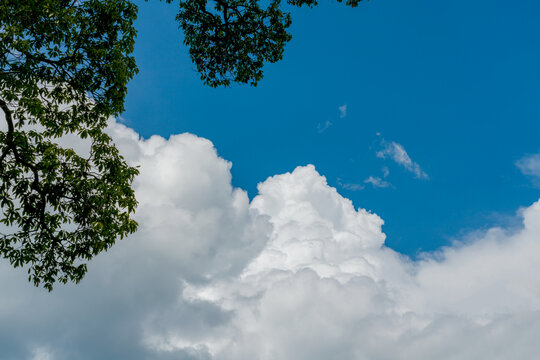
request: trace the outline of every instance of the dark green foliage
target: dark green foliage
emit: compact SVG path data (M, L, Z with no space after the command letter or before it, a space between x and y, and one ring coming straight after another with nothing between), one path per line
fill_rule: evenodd
M306 5L311 8L318 5L318 1L316 0L288 0L287 2L292 5L298 6L300 7L304 5ZM357 7L362 0L346 0L346 5L353 7ZM341 3L344 0L336 0Z
M263 75L262 67L265 61L272 63L282 59L284 47L291 37L286 30L291 24L290 14L285 14L279 9L280 1L274 0L265 8L261 8L256 0L216 0L211 11L207 10L207 0L189 0L180 2L180 11L177 17L185 37L184 43L188 45L191 58L196 65L203 81L210 86L229 85L231 81L256 85Z
M192 60L195 64L202 80L208 85L215 87L222 85L229 86L231 82L246 83L256 86L263 76L263 67L265 62L275 63L282 58L285 45L292 37L287 31L291 23L291 15L280 10L280 0L261 1L255 0L180 0L180 10L176 18L184 32L184 42L189 48L189 52ZM296 6L306 5L312 7L318 4L317 0L287 0L289 4ZM346 5L356 7L361 0L346 0ZM174 0L165 0L170 3Z
M29 279L51 290L54 282L80 281L86 272L85 261L114 244L115 240L135 231L138 224L129 217L137 205L131 183L138 170L128 166L103 130L109 117L122 112L127 83L137 71L132 55L135 33L133 26L137 8L127 0L89 0L85 1L47 0L0 0L0 104L8 130L0 133L0 220L5 230L0 235L0 254L16 266L29 265ZM67 134L76 134L91 143L90 154L82 155L58 145L58 138Z

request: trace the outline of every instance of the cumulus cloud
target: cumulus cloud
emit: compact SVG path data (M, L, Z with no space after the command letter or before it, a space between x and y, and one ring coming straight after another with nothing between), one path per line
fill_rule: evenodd
M341 222L342 217L328 218L316 210L320 203L315 195L314 201L302 202L303 215L296 211L296 202L270 208L274 230L266 249L249 265L241 276L233 281L188 288L185 295L190 298L213 302L236 314L232 326L222 335L230 341L211 350L218 359L323 359L334 358L373 359L504 359L511 358L526 359L540 351L535 335L540 329L540 290L537 258L540 248L540 203L535 203L523 213L523 228L512 235L500 229L492 229L472 243L444 249L440 253L427 255L419 262L413 263L382 245L381 220L376 215L351 208L335 198L350 221ZM281 186L292 177L304 177L308 169L304 168L272 180L272 187ZM284 192L279 190L271 193L263 192L253 204L265 213L265 197ZM290 221L282 219L284 214L294 214Z
M3 286L0 303L0 359L24 359L43 355L35 349L48 349L51 359L81 359L114 358L146 359L191 358L205 355L205 348L188 348L161 354L148 345L153 337L144 335L174 326L175 331L184 331L189 340L213 333L213 329L231 316L215 305L207 303L188 303L180 297L184 282L201 283L237 275L253 257L263 249L271 228L267 218L251 208L246 192L231 186L230 163L219 157L210 141L188 134L173 136L167 140L157 136L142 141L136 133L122 125L113 123L109 131L131 164L141 166L141 173L133 185L140 204L136 216L141 228L137 234L116 244L107 254L102 254L89 264L89 274L79 286L57 286L52 294L33 288L27 281L23 270L12 269L5 260L0 263L0 282Z
M419 164L413 161L412 160L402 145L398 143L394 142L387 142L383 141L383 146L384 148L376 153L377 157L385 159L390 158L398 164L414 174L418 178L424 179L428 179L429 177L421 168Z
M109 132L132 165L140 165L141 173L134 185L140 204L136 217L141 230L91 261L86 278L78 285L59 286L50 294L27 283L24 271L13 269L4 261L0 262L0 359L210 359L214 360L393 359L533 359L540 350L537 338L540 327L540 202L521 211L523 227L511 233L503 229L493 228L472 241L442 249L415 262L384 246L383 219L343 198L312 165L302 166L289 173L273 176L258 186L258 195L250 202L245 191L231 186L231 163L219 157L211 142L188 133L165 139L157 136L144 140L122 124L112 123Z

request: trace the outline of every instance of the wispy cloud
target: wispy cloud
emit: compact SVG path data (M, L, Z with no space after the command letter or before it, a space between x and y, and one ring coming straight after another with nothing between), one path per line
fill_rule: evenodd
M324 124L320 123L318 124L317 129L318 133L321 133L325 131L330 127L333 125L331 121L327 120Z
M52 354L47 348L39 347L37 348L35 348L32 353L33 353L32 360L53 360L54 358Z
M358 183L342 183L338 177L337 181L339 186L344 189L353 191L357 191L365 189L366 185L364 184L369 184L375 188L386 188L392 186L391 183L377 176L370 176L364 180L362 184ZM388 173L386 171L382 176L386 177ZM383 170L384 172L384 167Z
M347 105L345 104L341 106L339 106L338 110L339 108L340 114L340 118L343 118L347 116Z
M529 155L522 158L516 162L516 166L520 169L523 174L534 177L535 183L540 186L540 153L537 154Z
M383 140L381 144L385 147L376 153L377 157L385 159L390 158L398 164L414 174L416 178L424 179L428 179L429 177L421 168L419 164L413 161L412 160L402 145L398 143L394 142L387 142Z
M389 182L384 180L379 177L373 176L369 176L368 178L364 180L364 183L369 184L376 188L383 188L390 187L391 185Z
M388 177L389 173L390 173L388 167L384 166L382 168L383 173L383 177L385 178Z
M324 132L334 124L329 120L325 121L327 122L322 122L317 125L317 131L319 134ZM340 106L339 105L338 109L340 113L339 118L341 119L346 117L347 115L347 104Z
M363 190L365 187L365 185L356 183L342 183L338 177L337 182L338 184L341 188L352 191L356 191Z

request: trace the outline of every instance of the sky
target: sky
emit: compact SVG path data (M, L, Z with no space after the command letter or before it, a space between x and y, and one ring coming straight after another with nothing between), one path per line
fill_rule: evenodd
M203 85L182 44L182 35L174 19L175 5L156 2L141 2L137 26L139 31L135 52L140 72L130 84L125 111L122 115L126 123L145 137L189 132L212 140L221 156L232 162L233 184L247 190L251 199L257 194L256 186L270 176L292 170L299 165L313 164L330 183L357 206L368 208L385 219L384 231L388 236L387 244L398 251L414 257L423 251L435 250L468 232L505 223L519 207L535 202L539 192L514 164L521 158L539 151L540 111L538 104L540 76L540 46L538 42L540 5L530 1L511 4L501 1L367 1L354 9L329 0L312 9L293 9L292 41L286 47L283 61L265 66L265 77L257 87L243 86L215 89ZM419 176L389 158L378 157L377 153L390 143L397 143L427 176ZM385 180L379 183L365 182L371 177Z
M86 278L79 284L57 285L51 294L28 283L25 269L12 269L7 261L0 262L0 360L156 359L205 360L451 359L480 360L532 359L540 350L540 180L539 61L540 5L532 2L512 3L497 1L456 2L371 0L354 9L328 0L313 9L293 9L292 41L288 44L282 62L265 66L265 77L259 85L212 89L202 85L182 43L182 35L174 21L175 4L139 2L138 36L135 53L141 71L130 84L124 113L117 119L111 119L107 130L129 163L141 167L133 186L140 205L135 215L140 230L89 262ZM66 137L58 141L83 153L86 145Z

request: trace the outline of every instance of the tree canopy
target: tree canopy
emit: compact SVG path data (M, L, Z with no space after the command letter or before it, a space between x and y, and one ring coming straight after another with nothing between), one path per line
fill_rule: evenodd
M114 244L115 239L136 231L136 222L129 217L137 205L131 183L138 170L128 166L104 131L108 118L122 112L127 82L136 72L135 60L131 55L134 46L136 7L127 0L99 0L77 1L53 0L1 0L0 5L0 103L8 130L0 133L0 202L4 231L0 236L0 253L15 266L29 265L30 280L51 290L54 282L80 281L86 271L85 261ZM60 147L55 140L67 133L90 139L91 147L89 154L77 154L74 150Z
M292 22L290 14L282 11L280 0L272 0L265 2L254 0L185 0L180 2L180 11L176 17L184 33L184 43L188 46L190 55L203 81L210 86L230 85L231 82L244 83L255 85L263 78L263 67L266 62L274 63L282 59L285 45L293 37L287 31ZM318 5L317 0L287 0L288 4L300 7L304 5L311 7ZM353 7L357 6L361 0L346 0L346 4ZM165 0L169 3L174 0Z
M132 217L137 204L131 184L139 170L128 165L104 131L109 118L123 112L128 81L138 72L132 55L136 33L134 25L138 7L129 0L0 0L0 106L3 116L0 134L0 254L16 267L28 266L29 280L50 290L55 282L80 281L86 272L86 261L114 244L116 240L136 231L137 224ZM184 34L184 41L204 83L211 86L229 85L234 82L256 85L263 77L263 65L267 62L276 62L282 58L285 45L292 37L287 31L291 23L291 16L280 9L280 0L272 0L265 5L255 0L182 0L176 18ZM58 139L69 134L76 135L92 144L85 155L59 145ZM288 0L290 5L315 7L316 0ZM347 0L347 5L356 6L360 0Z

